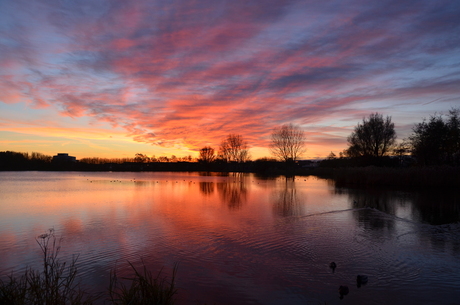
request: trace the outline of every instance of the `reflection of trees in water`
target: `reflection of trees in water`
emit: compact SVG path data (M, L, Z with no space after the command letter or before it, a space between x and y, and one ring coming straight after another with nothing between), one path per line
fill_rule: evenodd
M271 180L275 181L281 176L279 175L270 175L258 173L253 173L253 177L257 179L258 180L267 180L265 181Z
M247 193L247 189L245 183L238 181L233 181L228 183L217 183L217 189L219 194L222 199L222 201L227 203L228 207L231 209L239 209L246 200Z
M347 194L353 203L352 208L358 208L369 207L374 208L391 215L397 215L398 208L408 208L414 219L426 223L434 225L459 222L460 220L460 196L457 191L451 190L441 190L407 191L383 189L363 189L335 188L335 193L340 194Z
M408 213L416 221L433 225L429 231L423 230L417 231L423 241L427 238L431 246L439 250L444 251L449 248L455 254L460 253L460 238L457 233L452 235L452 232L438 232L440 228L436 225L459 223L460 219L460 196L457 191L451 190L399 191L384 189L360 189L336 188L334 192L338 194L344 194L348 195L353 208L371 207L390 215L407 217ZM396 217L382 215L380 216L363 211L358 213L353 214L356 218L357 223L366 229L372 230L380 234L385 235L396 230L395 226L398 221ZM397 215L401 209L405 215Z
M348 189L348 194L352 202L352 208L359 209L359 208L370 207L391 215L396 215L396 211L397 199L391 193L379 190L366 190ZM384 233L384 229L390 231L394 231L395 227L395 219L392 217L384 217L383 215L380 217L370 217L370 214L366 211L362 211L354 214L357 219L358 223L366 229L370 229ZM404 205L404 201L399 201L400 204Z
M453 224L453 223L441 225L431 226L430 225L429 230L425 230L421 233L427 242L427 247L434 248L441 252L451 253L453 256L458 257L460 254L460 233L459 222Z
M213 182L199 182L199 188L202 193L207 196L211 195L214 191L215 187Z
M303 202L300 200L295 187L295 181L294 177L290 178L286 177L284 188L279 191L275 192L274 195L275 199L273 204L273 208L276 214L283 216L295 216L302 215Z
M357 189L343 189L342 188L340 192L338 188L336 193L346 193L350 198L353 203L351 208L359 208L370 207L389 214L394 215L396 214L396 205L399 204L404 207L405 201L403 200L393 192L386 191L377 189L367 189L363 190Z
M460 221L460 195L458 190L438 190L434 191L422 191L414 193L411 197L412 201L414 202L413 207L420 215L422 221L428 223L435 225L451 223L455 223Z
M460 253L460 239L458 222L460 221L460 194L454 190L439 190L407 191L383 189L360 189L336 188L335 193L348 195L353 208L371 207L379 210L385 213L398 216L398 208L404 208L405 215L410 213L413 219L419 222L432 225L423 226L419 226L411 233L416 234L422 243L428 243L427 247L431 247L443 252L450 252L457 257ZM368 210L363 210L353 213L358 225L367 230L373 230L373 232L386 238L391 236L397 229L395 225L399 220L395 217L376 214Z
M236 182L238 180L241 181L245 179L247 179L251 176L250 175L249 173L239 172L231 172L230 174L229 172L227 177L235 179Z
M139 187L143 187L147 186L153 182L149 181L143 181L135 180L133 181L135 184L135 186Z
M217 177L227 177L232 173L224 172L198 172L199 177L200 176Z

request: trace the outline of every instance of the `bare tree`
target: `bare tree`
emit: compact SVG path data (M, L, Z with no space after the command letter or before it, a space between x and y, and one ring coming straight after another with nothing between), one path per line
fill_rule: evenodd
M215 155L215 151L212 147L208 146L204 146L200 151L200 156L199 160L200 162L209 163L215 160L216 156Z
M305 135L303 130L299 126L291 124L286 124L281 126L274 129L271 135L272 142L270 146L271 153L277 158L286 162L291 161L295 161L306 151L305 146Z
M30 158L32 160L46 162L51 162L52 158L52 156L45 155L41 153L37 152L32 152Z
M178 161L183 162L192 162L193 159L191 155L187 155L189 156L184 156L180 158L178 158Z
M158 157L157 161L160 162L170 162L170 159L166 156L161 156L159 157Z
M224 160L228 162L247 162L250 158L248 144L243 140L242 135L230 134L222 142L219 149L219 157Z
M394 123L391 122L391 117L388 116L384 119L382 115L377 113L372 113L368 119L363 118L363 123L356 126L352 134L348 137L349 147L346 152L348 156L355 157L363 156L380 157L384 156L390 152L396 140L396 133L394 129Z
M149 162L150 160L150 158L148 156L141 153L136 153L135 155L134 162L143 163Z

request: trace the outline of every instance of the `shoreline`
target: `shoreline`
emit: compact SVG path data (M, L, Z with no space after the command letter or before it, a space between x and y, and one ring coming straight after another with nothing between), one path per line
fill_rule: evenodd
M211 167L206 167L199 164L185 164L168 163L160 165L146 166L112 167L108 168L105 166L78 167L68 166L70 167L39 169L16 169L0 170L0 172L15 171L15 172L26 171L42 171L46 172L51 171L100 172L179 172L230 173L234 172L243 173L251 173L263 176L284 176L288 177L297 176L312 176L333 181L337 187L381 187L424 188L456 188L460 187L460 167L447 166L425 167L377 167L373 166L363 167L343 167L339 168L323 167L308 168L290 167L262 167L248 166L245 164L227 164Z

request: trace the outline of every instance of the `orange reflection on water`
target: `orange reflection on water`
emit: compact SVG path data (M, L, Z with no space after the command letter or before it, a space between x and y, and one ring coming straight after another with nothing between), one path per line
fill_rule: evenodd
M335 275L340 277L344 271L354 273L364 268L369 271L381 270L381 264L396 272L403 263L405 269L412 270L412 260L400 262L401 253L412 252L412 244L432 245L421 249L433 256L433 248L449 251L456 248L451 242L435 243L439 235L430 236L430 231L422 231L423 227L397 217L403 208L405 213L415 206L407 202L399 208L398 193L377 192L335 188L324 181L307 178L258 178L253 175L208 176L191 173L38 173L34 183L32 174L22 180L9 177L0 183L4 196L0 197L0 272L14 267L40 263L40 252L33 238L53 226L58 235L63 237L63 256L79 255L84 281L95 287L106 288L110 269L120 266L120 275L128 275L131 271L125 261L139 264L142 258L155 273L164 266L169 272L175 262L180 263L178 280L182 290L181 297L209 303L221 302L231 304L239 303L239 297L250 303L255 291L255 297L261 304L273 297L283 298L298 295L312 301L311 291L320 291L321 296L330 296L330 288L337 291L328 266L331 260L337 261L340 267ZM401 280L409 286L418 274L413 272ZM412 288L411 297L418 297L424 290ZM423 216L433 209L412 214ZM333 305L336 297L324 299ZM368 209L368 205L378 210ZM433 283L431 276L427 282Z

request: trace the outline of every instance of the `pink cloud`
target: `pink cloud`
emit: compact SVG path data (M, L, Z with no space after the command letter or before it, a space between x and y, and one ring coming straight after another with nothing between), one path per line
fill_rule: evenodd
M424 99L436 93L446 100L459 96L460 67L447 64L458 47L446 42L446 51L425 46L454 38L460 27L452 18L445 19L428 1L416 8L403 5L382 10L385 4L364 5L358 1L350 1L338 7L330 7L326 4L306 5L302 2L272 1L269 5L255 2L183 1L173 3L138 1L114 3L107 7L94 3L89 4L89 10L77 10L72 6L46 9L55 32L49 34L56 47L54 57L44 51L38 54L26 50L32 30L21 36L18 42L27 61L20 61L12 51L5 61L0 60L0 67L6 67L12 73L0 82L0 100L6 104L26 100L33 107L57 107L63 116L90 117L124 129L136 141L166 146L183 145L195 150L205 145L217 146L228 133L240 133L255 146L267 146L268 137L273 127L285 123L301 124L306 128L323 126L310 137L325 146L343 142L324 125L342 115L348 123L374 111L376 102L393 99L395 105L402 105L407 97ZM422 20L429 20L437 35L420 28ZM460 8L455 5L443 14L449 16ZM342 129L348 130L343 121L338 121ZM437 75L445 68L444 79Z

